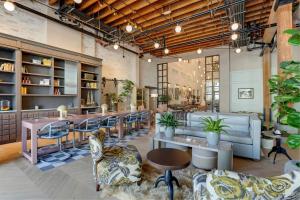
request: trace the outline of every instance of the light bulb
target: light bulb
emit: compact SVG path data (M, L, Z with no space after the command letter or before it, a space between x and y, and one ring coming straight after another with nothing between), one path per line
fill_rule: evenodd
M201 54L202 53L202 49L199 48L197 51L197 54Z
M114 44L113 48L116 50L120 47L119 46L118 44Z
M156 43L155 41L154 46L157 50L160 46L161 45L157 42Z
M175 30L176 33L180 33L182 29L183 28L179 25L176 25Z
M149 57L148 62L151 63L152 61L151 57L150 59Z
M182 62L182 58L178 58L178 62Z
M198 68L199 69L202 67L199 65Z
M131 24L127 24L126 28L125 26L126 31L130 33L131 31L132 33L133 28Z
M165 54L169 54L169 49L165 48L164 51Z
M14 3L11 2L7 0L7 1L4 2L4 7L6 10L11 12L15 10L15 6Z
M242 49L241 51L241 48L237 48L234 50L236 51L234 52L238 54L241 53Z
M82 3L82 0L74 0L74 2L78 4Z
M233 31L237 31L239 28L239 23L235 22L232 24L231 25L231 30Z
M232 41L233 40L237 40L238 38L238 34L237 33L233 33L231 36Z

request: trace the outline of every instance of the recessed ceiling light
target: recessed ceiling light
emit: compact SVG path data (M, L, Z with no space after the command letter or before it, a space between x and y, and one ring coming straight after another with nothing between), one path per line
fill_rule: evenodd
M165 54L169 54L169 49L165 48L164 51Z
M78 4L82 3L82 0L74 0L74 2Z
M239 28L239 23L235 22L232 24L231 25L231 30L233 31L237 31Z
M132 32L133 28L131 24L127 24L125 28L127 32L130 32L128 33Z
M113 48L116 50L120 47L119 46L118 44L114 44Z
M202 49L200 47L197 51L197 54L201 54L202 53Z
M232 41L233 40L237 40L238 38L238 34L237 33L233 33L231 36Z
M4 7L6 10L11 12L15 10L15 6L14 3L13 3L10 1L6 0L4 3Z
M178 58L178 62L182 62L182 58Z
M150 64L152 61L152 59L150 58L147 60Z
M235 50L235 54L236 53L238 54L242 52L242 49L240 48L236 48Z
M160 46L161 45L157 42L156 43L155 41L154 46L157 50Z
M179 25L176 25L175 30L176 33L180 33L182 29L183 28Z

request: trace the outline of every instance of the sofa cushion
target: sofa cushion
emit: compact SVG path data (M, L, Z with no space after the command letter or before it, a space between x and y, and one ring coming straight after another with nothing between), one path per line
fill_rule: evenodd
M221 134L221 138L220 136L221 141L225 141L237 143L246 144L251 144L253 143L252 139L249 134L248 132L248 135L242 136L244 137L238 136L237 136L229 134Z
M217 120L217 113L207 112L194 112L196 113L191 113L190 116L189 120L190 124L189 124L190 126L199 127L203 127L203 119L201 118L205 118L210 117L215 120L216 118Z
M239 131L245 133L249 133L249 123L250 117L247 115L243 115L225 114L219 114L218 117L220 119L224 119L224 124L229 126L230 127L226 127L225 130L230 131Z

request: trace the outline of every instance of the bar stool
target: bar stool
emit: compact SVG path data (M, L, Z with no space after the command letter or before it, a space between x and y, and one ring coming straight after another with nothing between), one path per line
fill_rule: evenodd
M110 117L103 118L100 123L100 128L105 128L106 136L110 141L113 138L117 138L113 136L111 136L111 128L116 127L119 119L119 117L115 116L108 116Z
M67 138L69 131L70 122L67 120L60 120L62 121L58 121L50 123L46 125L38 131L37 137L40 139L57 139L57 144L59 148L59 152L64 156L60 156L59 159L61 161L65 160L71 157L71 154L67 153L62 150L62 138L65 137ZM46 162L56 162L57 160L50 156L45 155L47 156L41 156L40 160Z
M127 133L132 129L133 125L133 124L137 125L138 121L138 114L136 113L132 113L124 117L126 131ZM134 127L136 128L138 127Z
M149 120L149 116L150 118L149 113L150 112L144 112L146 111L142 112L139 114L138 122L139 124L139 129L140 129L142 124L147 123ZM149 129L151 128L149 127L148 127Z
M93 117L95 118L90 118L86 119L79 124L78 125L74 125L73 138L73 148L77 148L75 146L75 133L78 132L79 132L80 136L80 145L82 139L85 139L86 134L89 133L94 134L94 135L99 133L100 122L100 118L98 117Z

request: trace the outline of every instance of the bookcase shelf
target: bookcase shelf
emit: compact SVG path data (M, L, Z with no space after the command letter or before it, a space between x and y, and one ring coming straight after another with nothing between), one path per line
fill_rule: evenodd
M44 74L32 73L22 73L22 75L34 76L45 77L50 77L52 76L48 74Z
M51 68L51 66L41 64L29 62L24 61L21 63L26 64L32 66L42 67Z

